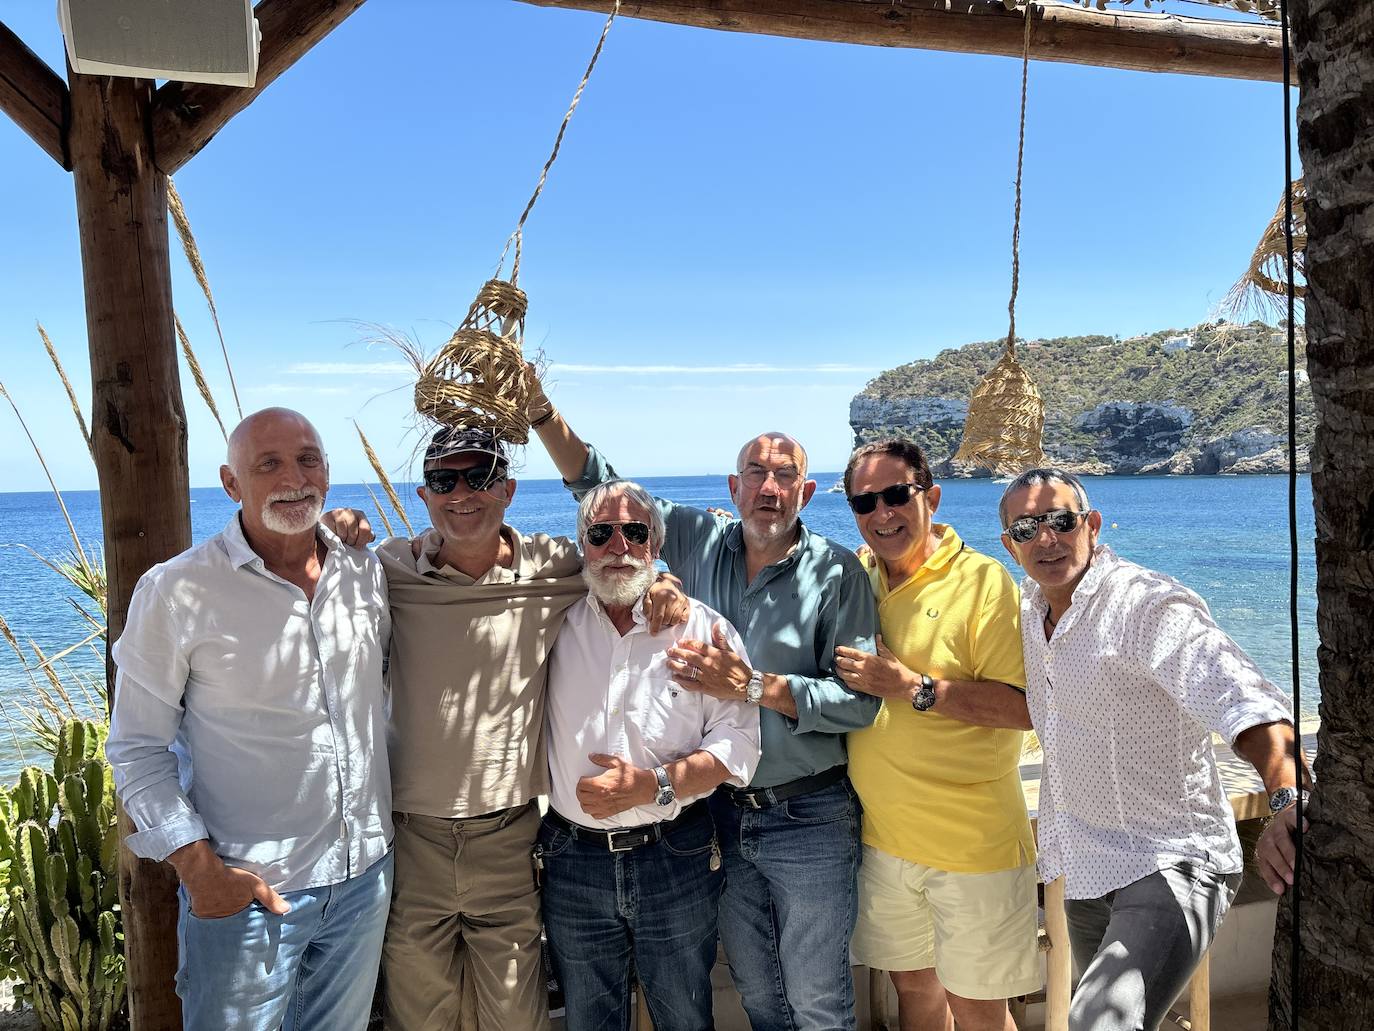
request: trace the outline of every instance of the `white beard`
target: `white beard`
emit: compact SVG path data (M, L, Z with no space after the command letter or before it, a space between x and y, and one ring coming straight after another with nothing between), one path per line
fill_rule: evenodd
M306 532L318 524L323 510L323 498L312 490L278 492L268 496L261 513L263 525L272 532L285 535L296 535ZM307 499L313 502L310 506L294 506L290 509L277 509L274 503L288 501L302 501Z
M622 556L607 556L599 560L586 562L583 569L583 577L593 595L606 606L629 607L637 603L647 592L656 578L657 574L652 562L626 555ZM604 572L605 567L612 564L626 564L634 566L634 571L626 574Z

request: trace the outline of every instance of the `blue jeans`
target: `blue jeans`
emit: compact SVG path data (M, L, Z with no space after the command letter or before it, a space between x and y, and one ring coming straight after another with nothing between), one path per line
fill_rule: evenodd
M190 914L186 893L182 891L178 931L180 963L177 975L177 993L182 999L184 1031L364 1031L374 995L392 884L391 852L363 873L340 883L282 894L292 910L282 917L271 914L255 900L246 909L225 918L202 919Z
M720 933L733 977L754 1031L848 1031L855 1027L853 979L849 962L850 941L857 915L857 876L860 859L860 809L847 778L835 785L758 810L740 808L721 790L711 797L711 807L721 840L726 882L720 905Z
M667 831L661 841L614 854L604 846L576 839L546 817L537 840L544 865L543 915L554 971L564 992L567 1031L623 1031L630 1027L630 974L633 966L656 1031L705 1031L713 1027L710 972L716 958L717 910L723 874L710 868L715 834L706 806L701 806Z

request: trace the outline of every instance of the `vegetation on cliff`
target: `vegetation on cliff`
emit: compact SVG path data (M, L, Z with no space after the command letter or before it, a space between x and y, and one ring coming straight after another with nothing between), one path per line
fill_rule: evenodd
M1088 465L1114 462L1103 454L1105 432L1089 413L1108 402L1160 406L1187 411L1171 448L1196 450L1229 436L1256 429L1277 435L1287 434L1287 364L1285 329L1256 322L1246 325L1211 323L1185 330L1171 329L1128 339L1093 335L1027 341L1018 345L1018 358L1037 384L1046 403L1045 447L1055 460ZM946 399L962 404L1002 353L1003 341L969 344L881 373L855 399L851 420L858 438L865 440L893 431L916 439L936 462L956 450L962 433L962 419L903 418L913 402ZM1298 391L1298 436L1304 452L1314 429L1314 407L1303 368ZM1300 333L1300 368L1305 364Z

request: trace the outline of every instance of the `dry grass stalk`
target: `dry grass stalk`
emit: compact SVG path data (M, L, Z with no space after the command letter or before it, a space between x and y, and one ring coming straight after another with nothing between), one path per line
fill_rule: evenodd
M369 495L373 503L382 524L389 536L394 536L394 530L380 503L380 500L370 486L364 480L363 484Z
M210 389L179 316L174 313L175 329L188 367L192 375L198 390L214 417L227 444L227 433Z
M202 258L181 199L170 176L168 180L168 207L192 271L205 296L220 343L239 419L244 417L219 318Z
M1275 214L1265 228L1244 274L1230 289L1218 309L1218 316L1230 322L1242 322L1247 313L1254 312L1267 319L1287 319L1287 283L1289 274L1285 228L1286 202L1281 199ZM1306 199L1305 180L1299 179L1292 183L1293 206L1294 290L1295 301L1300 302L1306 297L1305 274L1305 249L1307 244Z
M355 419L354 423L368 459L399 518L410 534L414 537L414 532L399 498L384 470L377 455L361 428Z
M65 389L74 414L93 461L95 461L95 454L91 435L72 386L59 359L56 349L41 322L38 322L37 329L46 351Z
M104 568L96 569L97 561L94 553L88 554L84 548L67 509L63 498L40 450L11 395L0 381L0 394L10 405L38 459L60 508L74 546L74 553L70 565L80 578L81 584L57 566L49 562L49 566L81 587L83 583L105 583ZM103 610L105 604L102 597L101 604Z

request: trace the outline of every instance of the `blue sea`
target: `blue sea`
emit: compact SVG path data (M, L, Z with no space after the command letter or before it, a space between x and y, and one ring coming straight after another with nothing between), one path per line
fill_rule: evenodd
M1287 693L1291 682L1288 606L1288 552L1285 477L1100 477L1087 480L1091 501L1104 515L1103 539L1123 556L1175 576L1206 599L1216 619ZM0 493L0 612L21 642L33 641L49 655L81 640L89 631L67 598L85 599L24 547L54 560L71 550L70 536L51 493ZM996 511L1001 485L985 480L944 482L939 518L954 525L969 545L1007 562L1014 576L1021 577L1000 544ZM1315 714L1317 705L1313 520L1310 479L1299 480L1301 670L1304 713ZM521 480L507 518L522 531L572 535L575 507L558 481ZM0 640L0 783L8 783L34 748L4 724L33 696L27 675L9 646ZM820 488L802 516L811 528L854 548L861 542L842 494L824 492L840 474L818 473ZM653 493L692 505L731 508L724 477L644 478ZM218 487L192 490L192 537L197 542L223 529L236 507ZM102 544L98 493L91 491L64 494L75 527L88 548ZM361 484L339 484L330 491L329 504L364 509L378 523L373 504ZM100 677L104 660L89 648L75 651L67 661L75 669ZM427 525L424 510L411 485L397 485L415 528Z

